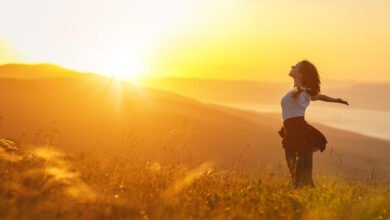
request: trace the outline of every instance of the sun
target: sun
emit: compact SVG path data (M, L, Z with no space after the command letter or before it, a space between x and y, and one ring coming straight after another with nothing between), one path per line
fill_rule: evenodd
M137 56L127 53L127 54L124 53L120 54L109 54L104 58L104 62L102 65L102 70L98 72L104 75L117 78L117 79L135 81L139 78L143 71L142 64L140 60Z

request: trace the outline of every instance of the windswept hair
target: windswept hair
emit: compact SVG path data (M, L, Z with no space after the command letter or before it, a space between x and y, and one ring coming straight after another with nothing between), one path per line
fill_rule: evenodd
M302 86L309 89L305 91L310 94L312 96L314 96L320 93L320 83L321 85L320 77L316 68L312 63L306 60L302 60L300 65L299 70L303 75L302 82ZM300 88L297 88L297 92L294 92L293 97L297 97L301 91L304 91Z

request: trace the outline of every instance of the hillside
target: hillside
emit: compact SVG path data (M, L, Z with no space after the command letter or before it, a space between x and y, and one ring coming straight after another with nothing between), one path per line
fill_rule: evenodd
M100 76L76 78L14 79L0 79L0 113L2 117L0 135L25 145L51 144L71 152L87 151L99 154L107 152L120 154L130 153L139 157L153 159L181 158L187 160L211 160L223 167L228 167L235 163L240 163L243 167L252 168L260 163L264 169L269 165L276 166L280 161L284 167L284 155L278 131L282 123L281 116L274 114L265 114L228 108L223 106L203 103L193 99L155 89L139 87L131 84ZM348 173L370 170L375 162L378 171L389 171L390 163L387 159L390 149L390 142L315 124L327 136L329 143L327 152L315 154L315 169L326 171L342 171Z
M256 104L260 103L265 104L280 105L280 97L282 97L287 89L291 88L293 81L283 82L250 81L242 80L233 81L231 80L219 80L182 78L168 77L156 79L146 79L141 82L144 86L168 91L205 101L232 104ZM390 111L390 102L385 102L390 91L390 84L386 83L365 83L354 81L326 80L322 80L321 89L323 94L329 95L333 97L340 97L347 100L355 108L377 110ZM329 106L329 103L315 103L319 106ZM285 80L291 80L287 75ZM336 108L340 106L333 106Z

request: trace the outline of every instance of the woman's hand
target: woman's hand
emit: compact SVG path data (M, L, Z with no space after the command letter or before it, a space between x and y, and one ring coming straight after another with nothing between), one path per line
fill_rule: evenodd
M339 98L335 100L337 101L335 102L347 105L348 105L350 104L346 101L340 98Z

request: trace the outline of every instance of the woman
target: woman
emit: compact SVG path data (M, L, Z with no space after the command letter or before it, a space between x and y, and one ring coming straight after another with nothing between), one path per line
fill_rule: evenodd
M292 178L293 184L295 188L306 186L314 187L314 183L312 177L312 164L313 152L320 150L321 152L325 150L327 142L326 137L318 130L306 122L304 115L306 109L312 100L319 100L344 104L349 105L348 102L338 98L333 98L320 93L320 78L315 66L307 60L303 60L293 66L289 74L294 80L294 88L288 91L281 100L283 125L279 133L282 138L282 144L285 150L285 155L288 167Z

